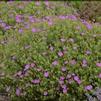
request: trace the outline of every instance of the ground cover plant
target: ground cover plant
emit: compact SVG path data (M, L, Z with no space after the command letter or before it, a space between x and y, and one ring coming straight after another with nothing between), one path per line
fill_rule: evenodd
M3 100L2 96L6 96L5 101L20 101L88 101L92 101L96 99L97 101L101 101L101 60L101 25L98 23L93 23L88 20L80 19L75 9L67 5L66 2L56 1L38 1L34 2L30 1L12 1L6 2L2 1L0 4L0 100Z

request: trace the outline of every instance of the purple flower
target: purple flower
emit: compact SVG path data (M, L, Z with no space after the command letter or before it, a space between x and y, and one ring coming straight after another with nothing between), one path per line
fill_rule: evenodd
M19 29L19 33L22 33L24 31L21 29Z
M65 72L67 70L66 67L62 67L61 70L61 71Z
M41 4L39 3L41 2L37 1L36 0L35 5L39 6Z
M7 26L3 29L8 30L12 27L11 26Z
M53 25L53 23L50 19L50 21L48 21L48 25Z
M60 86L64 89L65 89L68 87L64 84Z
M30 68L30 64L26 64L24 70L25 71L29 69Z
M79 84L81 83L81 81L78 76L74 76L74 80Z
M52 66L53 64L54 66L58 65L58 61L56 60L52 62Z
M79 77L78 76L74 76L74 80L77 81L79 80Z
M92 28L91 24L87 23L86 26L90 31Z
M40 80L39 79L36 79L32 80L32 83L35 84L39 84L40 82Z
M87 61L84 59L83 58L82 65L84 67L88 66L87 65Z
M69 18L71 20L77 20L77 17L74 15L68 15L67 18Z
M16 22L20 23L21 22L22 22L21 18L23 17L20 15L16 15Z
M61 57L65 54L61 51L59 51L58 54L59 57Z
M60 80L65 80L65 77L64 76L60 76Z
M22 89L18 88L16 90L16 95L19 96L21 95L21 90Z
M3 23L2 21L1 25L2 27L6 27L6 23Z
M46 91L44 91L44 96L47 96L48 94L48 92Z
M49 76L49 72L46 71L44 74L44 77L48 78Z
M92 85L87 85L86 87L85 85L85 90L92 90L93 86L92 88Z
M63 88L63 93L66 94L68 90L66 87L64 90Z
M59 18L64 20L65 18L66 20L66 16L60 15Z
M101 67L101 62L97 62L99 63L96 63L96 66Z
M38 31L34 28L32 28L32 32L36 32Z
M82 22L90 31L92 29L92 25L86 21L84 20L82 20Z
M30 27L29 24L25 25L26 30L27 29L31 28Z
M30 16L29 18L30 22L33 22L31 23L35 22L35 18L32 17L34 16Z

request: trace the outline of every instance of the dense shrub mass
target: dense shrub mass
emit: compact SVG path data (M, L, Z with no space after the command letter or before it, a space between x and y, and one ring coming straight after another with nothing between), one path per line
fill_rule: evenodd
M84 19L88 19L94 22L99 22L101 25L101 9L100 11L101 7L101 2L99 1L82 1L84 2L78 1L73 2L75 1L73 1L69 2L69 1L66 3L72 6L77 9L78 14L79 12L80 17Z
M74 8L67 6L65 2L45 1L34 2L28 1L30 2L24 1L15 2L9 1L11 2L0 2L0 94L6 93L10 100L11 101L87 101L87 99L91 101L92 96L95 95L97 100L101 98L100 92L101 84L101 25L97 23L92 23L88 21L81 19L75 15L76 13Z

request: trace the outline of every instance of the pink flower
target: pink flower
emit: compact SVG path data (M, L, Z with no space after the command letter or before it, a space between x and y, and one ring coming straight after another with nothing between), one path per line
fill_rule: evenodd
M59 51L58 54L59 57L61 57L65 54L61 51Z
M60 76L60 80L65 80L65 77L64 76Z
M38 6L41 4L39 3L41 2L37 1L34 3Z
M73 76L71 74L67 74L66 79L69 79Z
M82 65L84 67L88 66L87 65L87 61L84 59L83 58Z
M29 69L30 68L30 64L26 64L24 70L25 71Z
M67 70L66 67L62 67L61 70L61 71L65 72Z
M49 6L49 2L47 0L44 2L46 6Z
M38 31L34 28L32 28L32 32L36 32Z
M66 87L64 90L63 88L63 93L66 94L68 90Z
M48 25L53 25L53 22L52 21L48 21Z
M64 61L64 64L68 64L68 61Z
M19 29L19 33L22 33L24 31L21 29Z
M40 82L40 80L39 79L36 79L32 80L32 83L37 84L41 83Z
M54 66L58 65L58 61L56 60L52 62L52 66L53 64Z
M49 49L52 51L54 50L54 47L52 46L51 45Z
M85 33L83 32L81 33L79 34L81 35L85 35Z
M18 88L16 90L16 95L19 96L20 96L21 92L21 90L22 89Z
M87 50L86 53L88 55L92 54L91 53L91 51Z
M60 80L59 79L59 83L60 85L64 84L64 81Z
M48 78L49 76L49 72L45 72L44 75L44 77Z
M76 29L79 30L80 30L80 26L77 26Z
M18 71L20 72L17 72L15 76L21 76L22 75L22 71Z
M30 65L31 67L35 67L35 63L31 63Z
M48 94L48 92L46 91L44 91L44 96L47 96Z
M101 62L97 63L96 62L96 66L101 67Z
M87 85L85 88L85 90L92 90L93 86L92 88L92 85Z
M70 61L71 66L72 65L75 65L76 63L76 59L75 61L74 59Z
M63 38L59 39L62 41L60 42L64 42L67 41Z
M64 89L65 89L68 87L64 84L60 86Z
M37 68L36 70L39 72L43 71L42 70L42 68Z
M101 73L97 76L100 78L101 78Z
M68 83L70 84L74 81L72 79L68 79Z
M69 38L69 42L74 42L74 39L73 38Z
M29 18L30 22L35 22L35 18L34 20L33 16L30 16Z
M81 84L81 80L78 80L77 83L80 84Z

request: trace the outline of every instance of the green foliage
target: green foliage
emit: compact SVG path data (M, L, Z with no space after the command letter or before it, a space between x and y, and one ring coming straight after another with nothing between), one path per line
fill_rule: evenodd
M33 2L19 2L13 1L15 2L1 2L0 10L2 15L0 18L3 22L4 26L0 23L0 92L6 91L12 101L70 101L86 101L87 97L84 95L87 93L92 95L96 87L101 87L101 78L98 77L99 73L101 73L101 68L96 65L96 63L100 62L101 58L101 47L100 49L101 43L101 26L96 24L86 21L85 20L86 24L74 15L75 9L69 6L64 6L65 2L59 2L61 1L53 2L49 2L49 6L46 6L45 2L40 1L40 6L38 6ZM62 85L58 83L61 82L60 77L65 77L64 84L68 88L67 92L63 91ZM85 86L91 85L94 87L90 90L85 90ZM81 82L80 85L73 77L78 76ZM82 2L78 1L73 2L76 6L80 6ZM35 79L40 79L40 83L33 83ZM20 19L18 15L21 15L21 23L16 21ZM68 74L72 76L69 80L66 78ZM5 29L9 24L12 27L9 29ZM36 18L33 19L38 21L33 22L32 20L32 16ZM59 52L63 52L63 56L59 56ZM66 71L62 71L62 67L66 67ZM45 72L49 73L48 77L46 77ZM53 63L54 61L57 62L55 66ZM49 24L49 20L51 20L52 24ZM32 63L36 66L31 67ZM82 62L86 60L87 64ZM48 94L44 95L46 90ZM30 67L26 69L26 65ZM17 88L19 93L17 96ZM48 20L43 21L43 18ZM84 68L83 65L87 65ZM44 17L49 17L49 19ZM62 16L62 18L59 17ZM6 23L6 27L5 26Z

